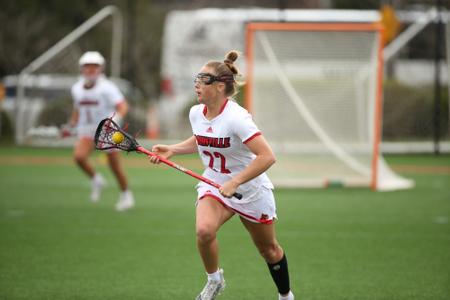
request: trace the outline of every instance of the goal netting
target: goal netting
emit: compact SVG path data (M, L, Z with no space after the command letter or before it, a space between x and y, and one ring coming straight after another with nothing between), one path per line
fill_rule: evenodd
M377 24L261 23L249 23L247 27L247 70L246 105L253 115L255 120L277 155L277 162L269 172L272 179L277 186L309 187L320 187L333 185L354 186L369 186L378 190L389 190L413 187L413 182L396 175L386 164L379 153L382 91L381 27Z

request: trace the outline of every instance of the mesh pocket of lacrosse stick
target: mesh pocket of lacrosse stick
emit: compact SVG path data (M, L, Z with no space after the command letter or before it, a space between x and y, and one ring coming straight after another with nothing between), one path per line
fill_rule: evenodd
M95 138L95 148L99 150L118 149L130 152L131 151L136 151L138 144L134 138L123 130L122 130L118 124L114 122L111 118L106 118L101 121L98 126L96 131Z

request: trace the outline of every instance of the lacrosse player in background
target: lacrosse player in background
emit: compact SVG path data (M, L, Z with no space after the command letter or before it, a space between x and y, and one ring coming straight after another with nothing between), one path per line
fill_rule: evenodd
M88 51L82 55L79 60L79 64L81 75L80 79L73 85L71 91L74 104L74 108L69 122L71 127L76 127L77 136L78 138L74 150L74 158L76 163L91 180L91 199L94 203L99 200L106 182L102 175L98 173L87 159L94 149L94 137L97 126L102 119L113 116L113 119L120 124L122 119L126 116L129 108L128 104L124 96L116 85L103 74L105 60L99 52L93 51ZM116 204L117 211L124 211L134 206L134 197L128 186L128 181L120 161L120 156L119 151L112 150L107 153L108 164L116 178L121 191L119 200Z
M276 210L272 183L264 172L275 162L275 157L270 147L253 121L251 115L230 98L236 93L237 83L234 77L240 73L234 64L239 55L236 51L230 51L223 62L212 61L203 66L195 80L195 90L199 103L191 108L189 116L194 135L181 143L170 145L155 145L151 151L165 158L180 154L199 153L205 168L203 176L222 185L219 191L203 182L197 184L198 197L196 209L196 228L197 244L207 276L207 283L196 300L213 300L221 293L225 286L223 271L219 266L219 250L216 235L221 226L236 214L240 217L241 222L250 234L254 243L265 260L278 290L278 299L293 300L294 296L290 289L289 275L286 255L276 239L274 221L276 217ZM244 197L240 200L231 196L236 192L241 193ZM159 163L158 157L150 156L150 162Z

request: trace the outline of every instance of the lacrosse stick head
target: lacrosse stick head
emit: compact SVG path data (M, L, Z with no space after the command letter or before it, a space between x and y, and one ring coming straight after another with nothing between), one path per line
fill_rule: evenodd
M121 129L119 125L112 120L112 118L106 118L101 121L98 126L96 131L95 138L95 146L97 150L118 149L123 150L128 152L137 150L138 144L134 137L133 137L122 129Z

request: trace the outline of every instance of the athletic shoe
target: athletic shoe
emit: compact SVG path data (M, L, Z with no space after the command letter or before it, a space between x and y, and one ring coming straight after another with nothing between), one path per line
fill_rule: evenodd
M222 269L219 270L220 275L220 279L219 281L213 280L208 280L206 284L201 293L197 296L196 300L211 300L216 299L217 296L224 290L225 286L225 282Z
M134 197L131 191L123 191L125 192L121 192L121 194L119 200L116 204L116 206L115 206L117 211L124 211L134 207Z
M96 175L91 179L91 201L93 202L97 202L100 198L101 193L106 184L106 182L102 175L98 174L94 174Z
M279 294L279 300L295 300L294 295L291 290L290 292L289 290L289 294L285 296L283 296Z

